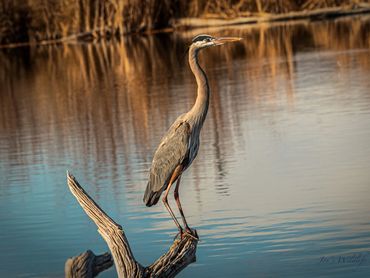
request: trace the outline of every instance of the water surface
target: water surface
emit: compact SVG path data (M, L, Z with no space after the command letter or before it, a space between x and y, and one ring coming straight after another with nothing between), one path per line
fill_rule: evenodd
M201 147L197 159L183 176L180 193L187 220L200 234L196 262L185 269L179 277L313 277L324 276L363 277L370 272L370 35L370 18L364 16L343 18L339 20L225 28L208 30L210 34L241 36L247 38L241 43L208 49L201 54L201 62L208 75L212 93L209 112L201 137ZM149 264L166 251L176 233L176 228L162 204L147 209L141 202L153 153L164 133L177 116L190 108L196 96L196 85L183 54L194 32L142 37L130 37L118 42L83 43L4 50L0 52L0 248L0 277L62 277L65 259L90 249L97 253L106 252L107 246L66 187L66 169L70 170L102 208L123 226L136 258L144 265ZM102 273L100 277L115 277L115 270Z

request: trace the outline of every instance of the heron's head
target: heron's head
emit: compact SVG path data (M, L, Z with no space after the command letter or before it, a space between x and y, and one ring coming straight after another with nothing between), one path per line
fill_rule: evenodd
M191 47L195 47L196 49L200 49L208 47L221 45L226 43L231 42L239 41L243 38L233 37L213 37L209 35L203 34L199 35L197 35L197 36L193 38Z

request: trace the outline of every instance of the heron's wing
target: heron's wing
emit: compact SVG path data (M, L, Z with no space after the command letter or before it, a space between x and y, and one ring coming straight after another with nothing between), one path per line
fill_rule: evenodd
M182 163L187 156L189 147L190 131L190 126L187 122L184 121L174 124L163 138L159 146L154 155L151 167L149 180L144 197L144 202L148 205L152 205L157 202L162 192L167 186L170 179L176 167Z

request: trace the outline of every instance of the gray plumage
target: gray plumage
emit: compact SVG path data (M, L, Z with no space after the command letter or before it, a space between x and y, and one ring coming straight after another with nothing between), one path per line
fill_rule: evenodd
M185 121L178 119L170 128L167 133L163 138L159 146L154 155L150 172L149 181L144 196L144 201L147 206L155 205L158 201L162 192L166 189L173 172L178 165L185 164L187 159L189 156L189 150L190 128L189 124Z
M155 205L158 201L161 194L167 187L170 179L176 167L182 165L184 170L190 165L196 156L199 148L199 135L208 110L209 102L209 89L207 77L201 68L198 63L198 55L199 47L193 43L189 49L189 62L191 69L195 75L198 86L198 92L196 102L190 111L178 117L162 139L160 144L155 153L150 171L149 181L144 196L144 203L148 206Z
M175 198L185 225L186 229L190 231L183 214L178 194L179 179L181 175L191 164L197 155L199 147L199 138L202 127L208 111L210 92L207 77L198 62L198 56L199 50L207 47L219 45L228 42L240 40L240 38L217 38L207 35L198 35L192 40L192 44L189 48L189 64L197 82L198 88L196 101L191 110L177 118L161 141L154 155L150 170L149 179L145 192L143 200L147 206L155 205L158 201L163 191L166 191L163 201L175 222L181 233L182 229L167 202L167 194L172 184L178 179L175 191Z

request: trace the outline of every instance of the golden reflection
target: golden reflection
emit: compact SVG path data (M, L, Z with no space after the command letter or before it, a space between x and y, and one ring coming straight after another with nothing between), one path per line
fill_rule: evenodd
M142 163L149 163L154 149L165 131L173 120L192 105L195 98L196 88L192 75L183 56L192 33L166 35L128 37L116 42L101 42L89 44L60 45L0 50L0 66L0 122L1 144L8 150L4 159L20 164L35 162L33 158L24 157L24 154L34 154L42 151L55 156L65 154L63 150L76 150L71 158L84 157L84 167L88 168L89 161L96 161L97 165L110 165L114 176L120 175L116 166L119 159L123 159L126 175L135 180L132 163L133 155L137 155ZM267 25L252 27L227 28L212 33L216 35L246 37L239 45L228 45L203 53L201 59L209 77L212 90L212 103L205 134L204 141L212 143L210 151L214 162L215 171L220 181L227 171L225 155L236 150L235 141L230 136L238 137L240 121L238 114L244 109L247 102L259 103L267 100L273 106L277 106L278 87L284 85L284 92L288 105L294 106L295 97L294 86L296 67L296 53L315 48L330 51L345 51L349 49L370 49L369 29L370 21L359 17L326 22ZM370 65L367 52L356 56L356 60L344 55L336 55L338 71L344 71L354 64L369 72ZM235 98L232 92L242 82L247 89L240 98ZM202 175L201 164L195 163L193 172ZM45 163L55 158L47 155Z

